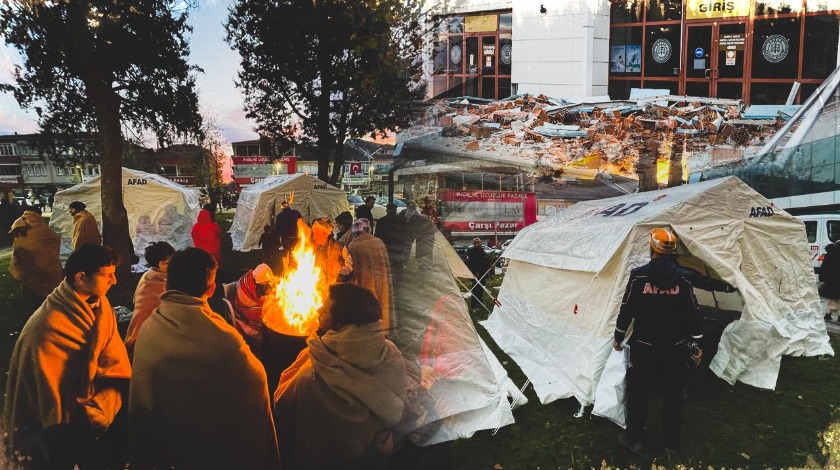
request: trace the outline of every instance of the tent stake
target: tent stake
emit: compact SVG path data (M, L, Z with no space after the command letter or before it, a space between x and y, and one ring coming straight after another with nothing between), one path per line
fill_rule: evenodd
M576 418L581 418L585 416L585 410L587 405L585 404L581 404L579 411L574 414L573 416Z

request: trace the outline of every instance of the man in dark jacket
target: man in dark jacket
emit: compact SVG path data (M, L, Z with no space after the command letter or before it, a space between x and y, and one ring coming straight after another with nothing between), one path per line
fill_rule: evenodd
M468 249L466 262L467 266L475 277L474 283L471 291L472 297L471 304L471 308L475 310L481 308L483 301L483 288L482 284L486 277L485 275L489 268L488 258L482 246L481 239L477 237L473 239L473 246Z
M633 334L630 340L630 365L627 372L627 397L626 402L627 428L618 441L634 453L642 451L642 434L647 416L647 404L651 382L658 377L662 377L664 389L662 421L665 452L678 451L681 445L679 431L683 392L689 368L689 359L697 366L702 358L702 350L699 343L703 335L701 320L693 287L734 293L734 288L727 283L707 278L694 271L681 267L676 260L678 239L669 229L657 228L650 231L651 262L631 271L616 324L613 346L618 351L630 324L634 320Z
M411 244L411 240L407 232L408 228L404 215L397 213L397 206L390 202L386 207L386 215L378 221L375 232L375 236L381 240L385 245L388 251L392 274L396 281L402 274L404 266L410 256Z
M369 196L365 199L365 203L355 208L355 216L356 220L362 218L366 218L370 223L371 227L375 226L374 225L374 219L372 213L372 209L375 204L375 200L376 200L374 196Z
M298 240L298 230L297 221L303 217L299 211L291 208L289 202L283 200L280 205L281 211L275 217L275 231L277 234L284 252L284 256L293 251L297 244Z

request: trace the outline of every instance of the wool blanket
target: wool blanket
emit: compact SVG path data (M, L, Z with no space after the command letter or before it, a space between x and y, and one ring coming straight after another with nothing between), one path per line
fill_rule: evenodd
M127 348L131 350L135 343L141 326L149 317L154 309L160 305L160 297L166 290L166 286L167 274L155 269L152 269L143 274L136 289L134 297L134 309L132 317L127 330L125 343Z
M311 469L351 462L367 454L389 452L393 443L391 431L401 422L407 407L408 380L404 361L397 347L385 337L380 324L376 322L364 326L348 325L337 331L331 330L321 336L314 334L308 338L308 348L302 351L293 365L284 371L274 396L278 438L284 464L296 469Z
M28 437L53 424L74 422L78 419L89 420L95 432L105 432L122 406L122 395L112 384L113 379L130 379L131 371L126 349L119 335L115 316L107 298L98 298L98 305L84 301L65 279L46 299L40 308L34 312L24 327L15 345L10 362L3 415L4 431L8 434L13 447L23 443Z
M102 238L95 218L91 213L86 210L82 210L73 215L74 223L74 231L72 239L72 246L74 250L84 244L102 244Z
M14 221L11 227L11 232L21 233L14 238L10 274L27 288L41 297L47 297L59 284L63 278L63 272L59 257L60 243L60 235L51 229L41 215L32 211L25 211L21 217Z
M349 282L370 290L380 303L382 311L382 325L388 331L394 331L398 325L395 311L393 307L393 296L390 264L387 249L383 242L369 233L361 233L353 238L347 248L352 262L352 276Z
M280 466L269 393L264 369L236 330L210 309L206 301L177 291L168 291L163 294L160 305L143 325L143 334L139 335L134 350L134 377L130 388L129 409L130 414L129 425L131 468L242 469L274 469Z

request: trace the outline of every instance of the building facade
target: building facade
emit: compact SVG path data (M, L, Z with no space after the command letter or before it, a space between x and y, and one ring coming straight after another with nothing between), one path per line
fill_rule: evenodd
M793 89L793 102L802 103L837 66L840 23L840 0L567 0L550 2L538 0L495 1L485 0L429 1L435 13L428 64L429 97L475 96L497 100L516 93L545 94L559 99L608 95L613 99L628 99L632 88L654 89L681 95L740 99L753 104L784 104Z

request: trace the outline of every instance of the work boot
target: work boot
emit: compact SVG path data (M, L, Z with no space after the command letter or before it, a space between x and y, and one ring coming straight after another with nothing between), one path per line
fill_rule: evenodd
M618 440L619 444L627 449L632 453L637 455L641 453L643 449L641 442L638 442L631 444L624 433L619 435Z

